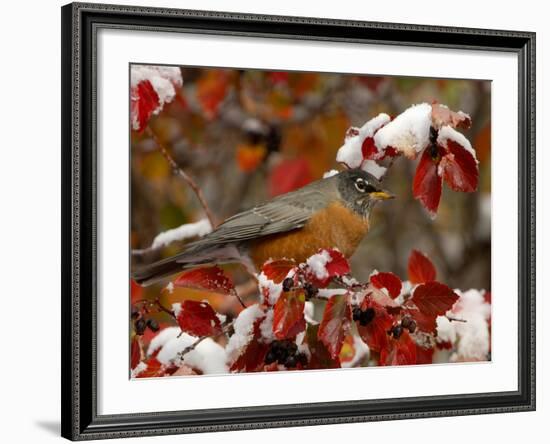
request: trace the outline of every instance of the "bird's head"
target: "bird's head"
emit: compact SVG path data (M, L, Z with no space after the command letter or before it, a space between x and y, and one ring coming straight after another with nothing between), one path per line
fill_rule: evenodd
M376 203L381 200L393 199L395 196L382 188L381 183L372 175L360 169L348 169L337 174L338 186L338 190L343 201L353 210L364 218L368 218L371 210Z

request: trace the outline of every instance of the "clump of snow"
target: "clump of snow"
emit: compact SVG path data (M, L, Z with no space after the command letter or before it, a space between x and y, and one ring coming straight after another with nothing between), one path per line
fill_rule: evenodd
M201 237L211 232L212 231L212 227L208 219L203 219L194 223L184 224L176 228L159 233L154 239L151 246L154 249L163 247L173 242L193 237Z
M268 342L272 342L275 338L273 332L273 319L274 313L272 308L265 313L265 319L261 322L260 326L260 330L262 337Z
M266 301L267 304L272 306L275 304L282 292L282 283L276 284L273 280L269 279L263 272L257 275L258 283L260 289L262 293L267 300ZM291 273L295 273L291 270L287 276L288 277Z
M370 159L366 159L363 163L361 168L365 171L371 174L378 179L382 179L381 178L386 172L387 168L378 164L376 161Z
M329 273L326 268L327 264L333 260L330 254L327 250L324 250L319 253L313 255L308 258L306 262L309 267L316 277L321 280L329 277Z
M455 347L455 351L451 357L451 361L460 361L483 360L487 359L490 346L489 323L488 321L491 315L491 307L489 303L485 302L484 295L484 291L472 289L467 291L454 290L460 297L451 310L447 312L446 316L439 316L437 319L437 336L439 340L450 342ZM447 318L458 319L456 322Z
M175 86L181 86L183 82L180 69L176 67L152 66L146 65L132 65L131 68L130 78L132 94L140 82L145 81L149 81L157 94L159 99L159 106L153 112L153 114L158 114L165 104L172 101L176 94ZM139 129L139 122L136 115L132 123L133 129Z
M328 178L336 175L340 173L338 172L340 171L333 169L329 171L324 173L323 176L323 178Z
M355 352L354 356L350 361L342 362L342 367L347 368L351 368L362 362L364 360L369 356L370 350L367 344L363 341L359 335L353 335L353 344Z
M254 304L241 311L235 320L233 325L234 329L234 333L230 338L225 349L229 362L233 362L240 354L253 337L254 331L253 326L256 320L264 316L265 314L258 304Z
M224 348L209 338L203 339L195 348L183 355L183 361L179 354L187 348L196 342L199 338L188 334L181 331L180 327L170 327L164 329L151 340L147 353L150 357L155 351L159 350L156 358L160 363L165 365L174 364L179 365L184 364L195 369L199 370L204 374L226 373L228 369L226 365L226 354Z
M475 151L471 145L468 139L461 133L457 131L453 128L447 125L441 127L438 134L437 143L443 146L443 147L447 147L447 141L450 140L456 142L469 152L473 156L477 163L479 163L477 160Z
M374 134L375 145L380 149L385 149L390 146L401 152L406 156L412 159L429 144L430 129L432 122L432 108L430 104L426 103L422 103L410 107Z
M173 303L172 306L172 310L176 318L178 317L181 312L182 308L181 303Z
M173 293L174 289L174 285L172 281L168 283L165 288L169 294Z
M316 325L320 323L314 319L314 306L313 302L309 301L306 301L304 305L304 317L307 323L312 325Z
M131 378L135 378L136 377L147 368L147 364L141 360L135 368L131 370Z
M390 121L390 117L386 113L382 113L368 121L360 128L350 128L347 133L345 138L344 145L338 150L336 160L341 163L345 164L349 168L357 168L361 166L363 162L363 158L362 147L363 143L367 137L373 137L373 136L377 130Z

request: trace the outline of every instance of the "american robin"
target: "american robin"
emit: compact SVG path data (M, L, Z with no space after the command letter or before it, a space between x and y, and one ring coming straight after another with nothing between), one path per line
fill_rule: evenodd
M139 284L149 285L181 270L206 264L239 262L257 272L268 259L292 259L301 264L321 249L337 248L348 259L369 230L369 215L376 202L395 197L387 191L383 190L380 183L374 176L360 169L348 169L333 176L313 182L297 190L285 194L229 218L209 234L194 242L190 243L184 251L172 257L145 266L133 272L133 277Z

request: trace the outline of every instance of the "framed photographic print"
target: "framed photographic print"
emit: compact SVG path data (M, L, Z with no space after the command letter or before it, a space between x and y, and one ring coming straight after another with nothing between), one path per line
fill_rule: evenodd
M62 436L74 440L521 411L535 409L535 70L534 33L488 30L73 3L62 8L62 197L63 205L62 284Z

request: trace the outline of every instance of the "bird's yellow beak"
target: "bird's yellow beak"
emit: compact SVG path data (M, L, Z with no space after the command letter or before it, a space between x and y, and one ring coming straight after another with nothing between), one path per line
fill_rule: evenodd
M396 198L394 197L396 196L387 191L383 190L380 191L378 191L370 193L370 196L375 199L378 200L384 200Z

